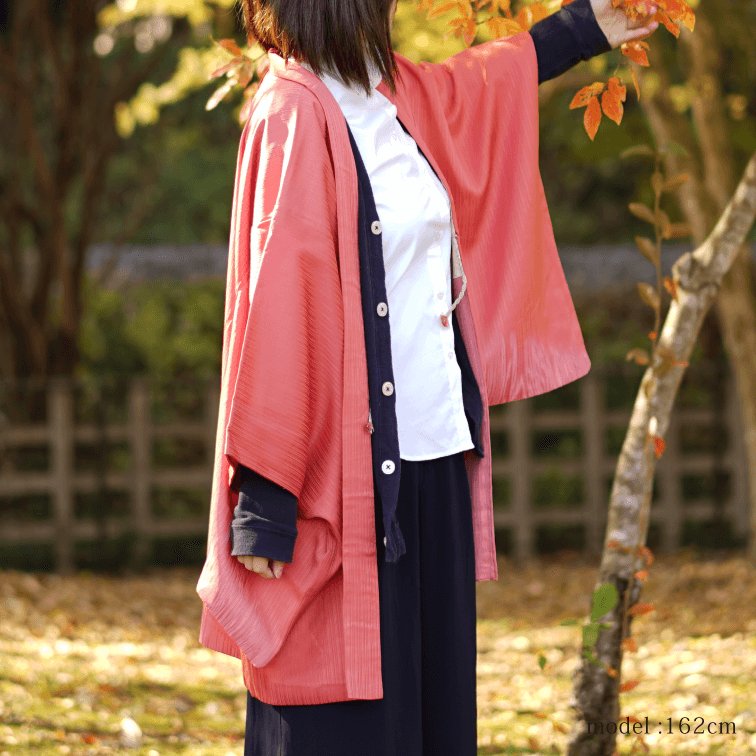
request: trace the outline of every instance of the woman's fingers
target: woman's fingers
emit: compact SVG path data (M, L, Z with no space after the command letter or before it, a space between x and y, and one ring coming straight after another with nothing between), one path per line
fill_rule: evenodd
M653 20L648 22L643 26L633 30L631 35L627 41L631 41L645 37L652 33L658 26L658 21Z
M271 560L265 557L246 555L241 555L236 557L247 569L261 575L266 578L280 578L283 571L284 562L276 560Z
M653 18L659 8L654 0L648 0L641 5L636 5L637 12L643 14L633 20L626 16L623 7L614 7L611 0L591 0L597 22L604 33L612 49L618 48L624 43L640 39L649 35L655 31L660 23Z

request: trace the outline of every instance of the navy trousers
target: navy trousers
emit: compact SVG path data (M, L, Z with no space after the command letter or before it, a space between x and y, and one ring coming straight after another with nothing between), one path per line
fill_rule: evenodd
M477 750L476 665L476 623L474 551L470 492L464 466L463 452L430 460L402 461L398 517L408 551L395 563L385 563L380 498L376 496L376 529L380 604L383 698L310 705L270 705L248 694L244 756L475 756Z

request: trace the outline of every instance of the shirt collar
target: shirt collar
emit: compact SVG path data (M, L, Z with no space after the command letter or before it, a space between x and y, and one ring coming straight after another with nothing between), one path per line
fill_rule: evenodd
M364 106L373 104L378 105L384 102L383 98L378 96L377 87L381 82L383 77L380 71L372 61L367 61L368 74L371 91L369 97L361 86L355 84L347 85L339 78L331 72L325 71L319 77L328 87L337 101L342 107L352 105ZM310 67L305 61L299 61L302 66L312 72Z

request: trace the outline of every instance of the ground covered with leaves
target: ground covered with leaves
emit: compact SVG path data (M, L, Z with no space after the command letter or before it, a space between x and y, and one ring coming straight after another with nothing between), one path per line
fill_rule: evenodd
M194 590L199 569L184 568L122 578L82 573L70 577L0 570L0 756L7 754L243 754L245 694L238 660L202 648L196 643L201 604ZM621 714L649 722L649 735L618 737L620 754L748 754L756 751L756 576L744 559L686 554L656 559L641 600L652 603L656 610L633 620L633 632L639 649L625 655L621 679L638 683L621 697ZM571 719L572 676L578 663L580 628L559 623L572 618L583 621L596 574L595 566L568 554L519 568L502 559L499 582L478 583L479 754L557 754L565 751Z

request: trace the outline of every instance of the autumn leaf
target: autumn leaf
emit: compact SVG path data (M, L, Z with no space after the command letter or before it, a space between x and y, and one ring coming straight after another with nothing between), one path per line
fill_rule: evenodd
M658 21L665 26L665 27L675 38L679 37L680 29L663 10L659 9L654 16L654 19Z
M659 296L657 290L652 286L646 282L637 282L637 289L642 300L642 301L653 309L657 309L660 304Z
M636 552L645 562L647 566L650 566L653 562L655 558L653 553L649 547L644 545L637 548Z
M242 62L243 58L239 56L235 56L232 60L228 62L224 65L216 69L210 74L210 78L216 78L230 71L236 67Z
M664 191L668 192L673 190L684 183L690 179L690 174L683 172L675 175L666 179L663 186Z
M667 239L674 238L688 238L692 233L689 224L682 222L677 223L669 223L663 234L663 238Z
M638 648L637 643L634 638L634 637L630 636L623 639L622 642L622 646L625 651L631 652L635 652Z
M689 5L683 0L661 0L660 4L665 10L670 19L686 27L689 31L693 31L695 23L695 14Z
M621 54L625 56L635 63L641 66L650 66L646 51L649 47L649 44L643 40L635 40L623 43L620 47Z
M628 610L628 614L634 616L638 616L649 613L656 610L655 609L654 605L650 603L636 603L631 606Z
M626 692L635 688L639 683L639 679L633 679L635 680L630 680L620 684L619 688L620 692Z
M650 358L647 350L640 348L634 348L627 352L625 359L628 361L633 361L637 364L641 365L645 365L649 364Z
M215 40L217 44L221 46L225 50L234 56L240 56L243 54L242 51L234 40L230 38L223 38L225 39Z
M638 248L645 258L649 260L654 265L658 264L659 258L659 251L656 244L650 238L641 236L635 236L634 238Z
M656 217L652 209L642 203L632 202L628 204L628 208L633 215L655 226Z
M444 14L453 9L457 6L457 2L448 2L438 6L430 9L427 14L427 19L432 19Z
M591 140L593 140L598 129L602 114L599 102L598 97L594 96L589 101L585 111L584 112L584 120L583 118L584 127Z
M610 89L606 89L601 96L601 108L606 116L619 125L622 119L623 113L623 105L616 91Z
M654 456L658 459L660 459L662 454L664 454L664 450L666 447L666 443L661 436L654 436Z
M588 105L590 99L602 92L606 85L602 82L594 82L591 84L583 87L576 92L569 104L569 109L574 109Z
M665 288L673 299L677 302L677 287L675 282L670 276L665 276L663 279L663 284Z
M639 82L634 68L630 67L630 71L632 80L636 93L637 98L640 99L641 95Z
M645 570L638 570L634 573L634 577L637 579L641 581L645 581L647 580L649 575L648 571L644 569Z

